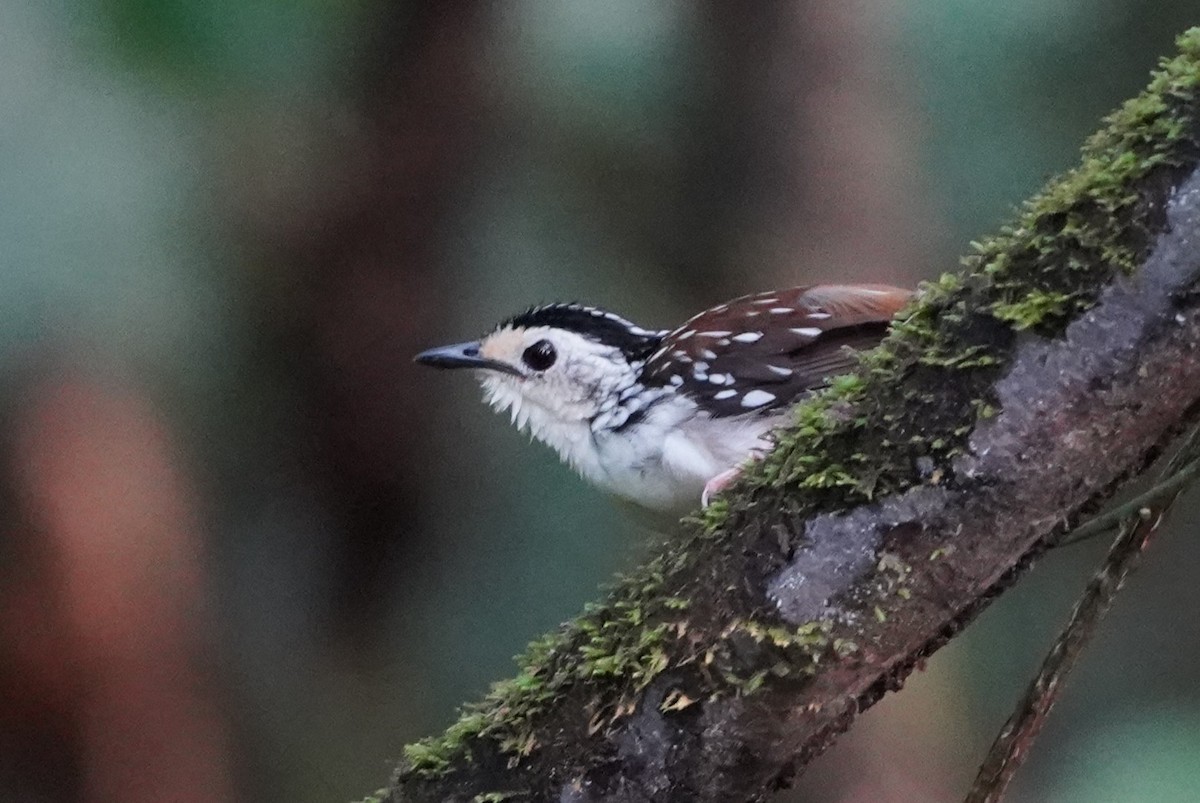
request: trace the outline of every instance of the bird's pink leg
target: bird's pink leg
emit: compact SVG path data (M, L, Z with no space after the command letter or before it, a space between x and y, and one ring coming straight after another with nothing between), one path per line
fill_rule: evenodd
M701 504L704 508L708 507L713 496L722 492L727 488L739 477L743 470L739 464L716 475L707 481L703 490L701 498Z
M701 506L707 508L713 496L723 492L737 480L746 468L755 462L763 459L768 449L755 448L750 453L748 459L739 464L716 475L707 482L703 490L701 498Z

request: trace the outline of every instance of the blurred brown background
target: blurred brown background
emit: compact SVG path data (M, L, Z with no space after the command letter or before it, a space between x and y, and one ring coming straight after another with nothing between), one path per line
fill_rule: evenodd
M507 673L524 642L575 613L613 571L636 559L642 535L603 498L486 411L468 378L419 370L409 358L422 347L481 334L494 321L534 302L583 299L659 327L742 292L829 279L912 283L953 268L970 239L992 230L1051 173L1066 168L1102 114L1138 90L1177 32L1200 21L1193 1L889 2L449 2L273 0L3 0L0 4L0 729L0 801L348 801L384 784L403 743L447 725L457 705ZM1012 794L1016 801L1194 801L1200 784L1200 639L1195 496L1181 506L1097 640ZM909 683L871 712L782 799L818 801L956 801L1105 545L1099 542L1056 552Z

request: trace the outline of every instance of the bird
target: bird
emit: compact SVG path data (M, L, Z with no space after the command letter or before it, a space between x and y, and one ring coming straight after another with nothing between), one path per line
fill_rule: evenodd
M415 356L416 362L437 368L474 370L482 385L486 402L500 412L507 411L518 428L550 447L588 482L649 512L678 516L708 503L735 480L746 464L771 449L771 432L787 422L791 406L857 366L856 352L875 347L885 335L890 323L914 293L883 284L816 284L741 296L698 313L673 330L647 329L604 309L574 302L539 305L504 320L478 340L429 349Z

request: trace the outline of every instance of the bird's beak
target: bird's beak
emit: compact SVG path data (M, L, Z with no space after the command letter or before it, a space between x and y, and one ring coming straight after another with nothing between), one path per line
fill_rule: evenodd
M443 369L462 368L493 370L518 376L524 376L521 372L506 362L486 358L481 355L479 341L473 341L464 343L430 349L416 355L414 360L419 363Z

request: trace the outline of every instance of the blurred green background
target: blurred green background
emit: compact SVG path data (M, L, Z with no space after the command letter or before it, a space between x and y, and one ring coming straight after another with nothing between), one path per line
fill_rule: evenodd
M743 292L830 279L911 284L953 268L969 240L993 230L1052 173L1065 169L1103 114L1139 89L1176 34L1200 21L1194 0L1075 0L740 3L713 0L448 2L273 0L0 0L0 595L0 799L19 801L347 801L383 785L404 743L448 725L459 702L479 696L529 639L574 614L612 572L636 560L645 537L603 498L484 409L469 378L418 370L410 355L433 344L464 339L533 302L583 299L659 327ZM1200 799L1200 647L1196 495L1180 506L1096 641L1013 790L1013 801L1183 801ZM819 760L782 801L956 801L1106 546L1099 542L1057 551Z

